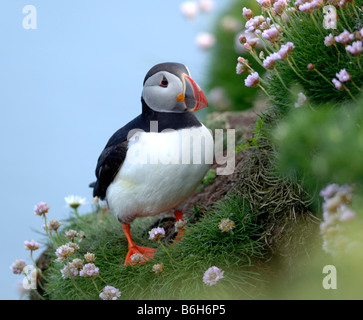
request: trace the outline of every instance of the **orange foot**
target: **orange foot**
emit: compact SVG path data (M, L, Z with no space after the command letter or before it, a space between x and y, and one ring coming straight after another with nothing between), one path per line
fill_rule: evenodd
M185 233L185 230L180 230L177 234L177 235L174 240L171 246L174 246L178 241L182 240ZM181 210L175 210L174 214L177 222L180 221L182 221L183 213Z
M126 237L128 241L128 245L129 249L125 260L124 265L130 264L133 265L140 263L143 263L152 259L156 250L156 249L138 246L135 245L131 237L130 230L130 225L128 224L123 224L122 226ZM140 260L136 262L131 260L131 256L135 254L140 254L144 256L140 259Z
M129 247L129 248L124 264L124 265L131 264L129 265L134 265L139 263L143 263L148 261L151 259L153 259L156 249L149 248L140 246L133 245L135 246ZM140 254L144 256L140 260L136 261L132 261L131 257L135 254Z

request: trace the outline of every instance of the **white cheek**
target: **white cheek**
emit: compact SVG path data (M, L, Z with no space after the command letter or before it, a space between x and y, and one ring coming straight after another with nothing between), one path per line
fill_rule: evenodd
M183 92L181 83L180 82L171 81L166 89L160 86L149 86L144 88L143 93L143 97L148 106L152 109L156 111L172 112L173 109L179 104L176 98L178 94Z

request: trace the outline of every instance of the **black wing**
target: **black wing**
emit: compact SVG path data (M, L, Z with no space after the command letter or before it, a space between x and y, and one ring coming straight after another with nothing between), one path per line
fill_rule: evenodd
M117 131L109 140L106 146L102 152L98 159L97 166L95 172L97 178L96 182L90 184L89 186L93 188L93 197L98 196L102 200L105 198L107 189L112 182L122 165L126 157L128 142L127 138L130 131L134 129L140 128L140 117L137 117L122 128Z

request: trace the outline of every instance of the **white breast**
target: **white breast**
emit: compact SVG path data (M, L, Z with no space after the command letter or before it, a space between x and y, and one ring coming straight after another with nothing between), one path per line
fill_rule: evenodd
M210 131L204 126L199 127L159 133L138 133L129 141L127 154L124 163L113 181L107 189L106 199L112 213L123 223L129 223L136 217L156 215L176 207L189 197L203 178L213 161L214 149L213 139Z

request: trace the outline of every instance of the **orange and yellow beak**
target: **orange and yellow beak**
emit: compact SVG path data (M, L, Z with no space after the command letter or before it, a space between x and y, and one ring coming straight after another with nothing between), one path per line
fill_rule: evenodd
M199 110L203 108L208 107L208 103L206 98L203 92L196 82L183 72L182 77L184 85L184 93L178 95L177 98L178 101L184 101L187 107L187 111L193 112Z

